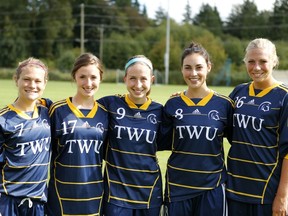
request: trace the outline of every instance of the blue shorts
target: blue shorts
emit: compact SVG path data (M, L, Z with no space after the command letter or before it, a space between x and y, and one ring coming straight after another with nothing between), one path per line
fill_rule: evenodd
M164 215L167 216L205 216L209 215L218 216L223 216L227 215L227 204L224 185L222 185L212 190L210 190L196 197L190 199L168 203L165 204L164 211Z
M4 194L0 194L0 215L5 216L21 216L25 215L34 216L44 216L44 203L39 201L36 201L32 199L23 197L21 198L16 197L8 196Z
M254 204L241 202L229 199L227 199L228 205L228 210L229 216L271 216L272 214L272 204L264 204L266 205L260 204Z
M160 215L161 207L157 208L143 209L131 209L118 206L115 205L110 203L105 202L104 207L104 215L107 216L158 216Z

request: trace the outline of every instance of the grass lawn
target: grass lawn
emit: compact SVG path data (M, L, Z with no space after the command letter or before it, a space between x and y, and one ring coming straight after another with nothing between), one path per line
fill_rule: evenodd
M45 92L43 96L49 98L53 101L55 101L66 98L75 94L76 90L75 84L71 82L67 82L49 81L46 88ZM187 89L186 85L153 85L150 97L154 100L164 104L171 94L180 91ZM1 80L0 83L1 90L0 93L0 108L1 108L10 103L12 103L17 96L17 89L13 80ZM126 88L124 84L108 83L101 83L100 89L97 93L96 97L99 98L103 96L116 94L122 94L126 92ZM162 176L164 179L165 173L167 160L170 154L170 151L163 151L158 153L159 164L161 168L162 172ZM222 94L227 95L232 91L233 87L210 87L215 91ZM226 155L229 148L229 145L225 138L224 148L226 153Z

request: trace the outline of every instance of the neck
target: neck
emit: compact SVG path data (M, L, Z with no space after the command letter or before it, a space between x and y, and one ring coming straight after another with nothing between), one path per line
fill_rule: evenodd
M95 101L93 97L83 97L76 95L72 98L72 103L79 109L92 109L94 107Z
M188 89L186 92L186 96L189 98L203 98L207 96L210 92L210 89L206 86L207 87L195 89L189 88Z
M130 96L132 95L128 94L129 99L135 104L141 104L141 105L145 103L148 99L147 100L147 96L144 98L134 98Z
M35 106L36 102L37 101L30 102L32 101L24 101L18 98L13 104L14 107L20 110L25 112L34 111Z
M256 89L263 90L272 86L277 83L277 79L276 81L273 77L272 79L265 81L259 82L255 82L254 80L253 85L253 87Z

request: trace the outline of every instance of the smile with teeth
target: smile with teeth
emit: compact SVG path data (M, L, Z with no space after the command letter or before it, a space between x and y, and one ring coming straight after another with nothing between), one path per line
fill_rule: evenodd
M141 94L142 92L142 90L135 90L134 88L134 92L137 94Z
M90 92L94 90L94 88L83 88L86 92Z
M188 79L192 82L195 82L199 80L199 78L197 77L192 77Z
M29 90L25 90L26 93L38 93L38 91Z
M258 77L264 74L261 72L257 72L255 73L251 73L255 76Z

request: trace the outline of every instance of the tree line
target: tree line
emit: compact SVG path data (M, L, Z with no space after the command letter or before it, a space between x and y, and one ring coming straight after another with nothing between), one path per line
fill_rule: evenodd
M167 12L159 6L153 19L147 16L147 8L136 0L9 0L11 1L0 1L0 67L15 67L20 60L32 56L43 59L48 62L49 68L57 69L62 72L69 72L74 60L81 53L80 46L84 42L85 51L91 52L101 58L106 68L113 69L122 69L128 58L136 54L143 54L150 58L157 70L164 73L164 56L166 48L166 32ZM288 33L288 0L275 0L272 10L259 11L253 0L244 0L243 3L235 6L226 20L221 19L217 7L213 7L204 3L196 14L191 13L193 7L188 1L183 12L183 19L180 24L171 18L170 23L170 60L169 65L170 71L180 71L180 56L183 49L192 40L201 43L211 55L213 63L213 69L215 78L220 73L227 61L231 62L231 76L235 77L240 76L239 72L244 71L242 61L245 47L250 40L260 36L275 41L280 59L279 69L287 69L288 64L285 60L288 54L288 43L286 37ZM81 35L84 31L84 41L81 41Z

